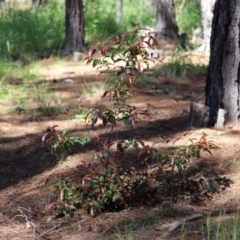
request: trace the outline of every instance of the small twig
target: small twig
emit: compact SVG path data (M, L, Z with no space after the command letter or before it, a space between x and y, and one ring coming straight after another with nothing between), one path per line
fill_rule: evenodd
M189 221L195 220L201 218L205 217L201 214L194 214L181 220L175 221L168 230L168 234L170 234L176 230L183 224Z
M41 237L49 233L58 227L63 223L61 221L59 224L54 226L54 227L43 233L38 236Z
M28 220L32 218L28 218L30 217L26 215L21 209L21 208L27 210L27 214L29 211L32 211L23 207L18 207L18 211L22 214L20 216L24 217L26 221L32 228L33 236L35 237L37 232L38 235L39 233L36 229L35 224L30 220Z
M17 217L21 217L25 218L26 217L20 214L17 215L16 215L8 222L12 223L13 220Z
M79 221L69 226L66 226L59 229L53 232L58 232L63 230L63 229L72 227L76 225L85 221L86 220L81 220L83 221Z
M8 217L1 213L0 212L0 216L4 217L8 222L9 224L10 222L10 221Z
M31 210L31 206L29 209L22 207L19 206L19 209L22 209L26 210L27 214L26 214L29 219L30 217L30 219L35 215L37 214L35 212ZM19 210L19 211L20 211L21 210ZM25 214L24 213L24 215L25 215Z

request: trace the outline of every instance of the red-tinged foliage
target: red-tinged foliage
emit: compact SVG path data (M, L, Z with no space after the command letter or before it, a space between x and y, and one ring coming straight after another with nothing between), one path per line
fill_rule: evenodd
M141 25L138 23L131 22L132 27L139 27Z
M105 44L104 44L100 47L100 51L103 57L104 56L105 57L109 51L109 45Z
M176 143L189 133L185 133L174 140L172 135L162 135L160 143L173 143L164 148L158 147L153 143L151 147L141 139L136 137L132 139L113 139L113 128L118 122L122 122L134 129L139 120L141 115L149 115L148 111L137 108L127 103L134 93L134 88L139 76L145 73L145 69L149 67L149 62L159 62L159 58L149 58L148 50L158 46L158 41L153 37L155 33L150 31L144 36L138 35L147 28L141 28L138 23L130 22L135 29L112 38L91 48L87 56L84 60L91 64L99 69L104 68L99 74L108 74L107 87L102 96L109 99L108 107L100 106L90 109L85 118L86 125L94 128L100 119L101 127L105 127L110 123L112 127L108 137L95 136L89 143L94 152L94 160L90 162L84 160L76 167L76 171L67 175L51 175L46 179L45 184L54 194L55 200L46 206L46 212L57 215L56 213L71 214L73 208L83 208L93 216L103 211L118 211L130 206L138 206L159 204L166 200L176 202L187 196L196 202L209 197L209 190L203 191L206 182L192 175L187 172L188 163L196 158L200 158L202 150L212 154L217 147L213 141L209 141L205 135L199 139L189 138L190 145L177 147ZM47 129L42 139L43 143L48 142L52 137L64 144L65 138L54 129L58 126L54 126ZM213 179L225 186L230 182L217 176ZM93 58L96 52L101 54L101 58Z
M153 150L148 146L144 146L146 147L143 147L140 151L138 155L138 159L142 164L146 161L147 157L149 157L152 153Z
M94 54L95 52L96 54L96 49L94 48L92 49L90 49L88 53L89 58L92 58Z
M52 126L47 128L43 136L42 137L41 142L42 140L42 144L44 144L52 140L52 139L56 139L60 141L61 141L61 135L56 131L56 127L58 127L58 125L54 125Z

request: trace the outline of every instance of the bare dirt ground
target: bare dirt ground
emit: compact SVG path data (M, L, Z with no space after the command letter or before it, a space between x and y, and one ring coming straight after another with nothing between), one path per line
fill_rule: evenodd
M141 121L132 129L119 124L113 131L117 138L139 136L144 142L166 144L162 140L162 136L169 135L173 139L181 138L178 144L186 144L187 139L182 137L186 132L189 138L199 138L202 132L206 133L208 138L214 141L219 148L218 150L212 150L212 155L206 153L198 160L191 164L196 166L196 172L201 168L214 171L220 176L225 176L232 180L230 187L212 195L212 199L208 199L200 203L182 202L175 205L162 204L152 207L142 206L113 213L103 213L93 218L83 211L78 210L72 218L68 216L57 219L47 216L42 213L47 202L46 190L44 183L51 173L64 173L72 171L83 161L92 161L95 149L88 147L74 149L73 153L62 162L50 170L39 167L36 167L40 157L50 149L50 144L42 145L41 138L46 128L57 124L59 130L69 129L71 134L82 136L86 130L90 131L90 138L99 135L106 135L110 128L104 129L97 125L92 129L86 126L85 122L75 119L76 107L89 108L101 103L106 103L99 96L99 91L82 98L82 94L88 84L99 81L98 73L89 66L79 63L68 62L57 68L51 65L51 62L43 61L46 67L42 73L42 80L51 82L51 89L53 89L65 99L63 104L69 110L52 117L33 116L28 114L2 114L0 118L0 174L0 239L8 240L39 239L77 240L92 239L126 239L114 237L118 231L123 237L127 227L131 225L131 230L134 235L132 239L201 239L206 220L208 215L213 211L212 220L216 220L219 210L226 210L226 220L232 217L239 204L240 193L239 189L240 177L240 155L239 126L228 124L224 130L218 131L213 128L191 129L188 125L188 114L193 92L197 95L200 102L204 102L205 75L193 76L190 80L182 79L171 79L167 77L156 77L152 75L147 75L142 82L136 85L135 94L130 102L138 108L143 109L150 108L151 116L143 116ZM167 235L169 224L193 213L203 214L203 218L184 224L185 236L181 231L181 227L171 235ZM18 106L8 106L4 105L3 109L13 108ZM64 80L69 78L73 80L69 82Z

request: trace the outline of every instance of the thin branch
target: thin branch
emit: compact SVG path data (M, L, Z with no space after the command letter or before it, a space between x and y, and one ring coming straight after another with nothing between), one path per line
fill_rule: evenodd
M62 224L62 222L60 223L49 230L39 235L39 237L41 237L49 233L58 227Z

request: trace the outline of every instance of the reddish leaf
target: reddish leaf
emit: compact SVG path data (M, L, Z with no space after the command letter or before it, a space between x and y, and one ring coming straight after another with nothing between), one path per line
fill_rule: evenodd
M144 163L146 159L150 154L150 151L149 146L147 146L143 148L140 152L138 156L138 161L139 159L141 163Z
M123 75L120 79L120 84L121 86L124 85L125 81L125 79Z
M50 179L54 176L56 175L54 173L50 175L45 181L44 185L46 186Z
M46 206L45 208L48 213L54 208L57 206L57 202L55 201L51 203Z
M150 31L147 33L149 36L153 36L154 34L154 36L158 33L154 31ZM148 28L147 30L149 30Z
M122 145L122 142L118 142L117 145L117 149L122 155L124 153L124 149Z
M129 121L132 128L134 127L135 123L135 119L134 115L130 115L129 117Z
M41 140L42 144L45 144L47 142L47 138L49 134L49 132L46 132L43 136Z
M193 143L193 139L190 139L189 137L188 141L191 141L192 145Z
M178 138L172 143L174 144L179 140L182 138Z
M108 91L105 91L101 97L104 98L107 94L111 92L111 90L106 90Z
M89 56L92 60L92 57L96 51L96 49L94 48L92 49L90 49L88 53Z
M105 128L106 126L108 121L107 120L105 117L102 117L102 123Z
M212 152L207 148L202 149L205 151L207 151L211 156L212 154Z
M143 141L139 140L138 141L144 148L145 146L145 145Z
M101 190L102 194L104 194L108 191L107 190L106 186L102 187Z
M130 87L133 87L134 85L135 80L134 76L131 76L130 74L129 79L129 83Z
M154 63L156 62L154 60L147 57L145 57L141 60L144 61L150 61Z
M106 44L104 44L101 46L101 50L100 50L102 55L105 56L107 55L109 48L110 47Z
M114 117L115 116L109 115L107 119L109 123L110 123L115 126L116 126L116 121Z
M55 131L55 136L58 141L61 142L62 142L62 138L61 134L60 134L56 132Z
M152 36L149 36L150 38L153 42L156 47L158 47L158 43L156 39Z
M137 27L135 26L139 27L141 25L138 23L131 22L132 27Z
M171 159L171 166L172 166L171 170L173 171L176 163L176 161L174 157Z
M69 212L70 208L69 204L63 201L61 203L62 206L61 207L65 210L67 211L65 212Z
M138 62L138 70L140 73L144 73L143 72L144 69L142 64L140 63L142 62Z
M90 63L94 60L91 58L89 58L87 62L88 65Z
M60 199L61 201L61 189L57 186L54 187L54 192L55 196L59 202Z
M119 44L120 42L119 36L117 36L113 38L113 43L115 44Z
M130 32L125 31L127 32L124 32L121 36L123 39L130 34L128 33Z
M139 42L141 46L144 42L146 37L147 36L141 36L140 38L139 36Z

